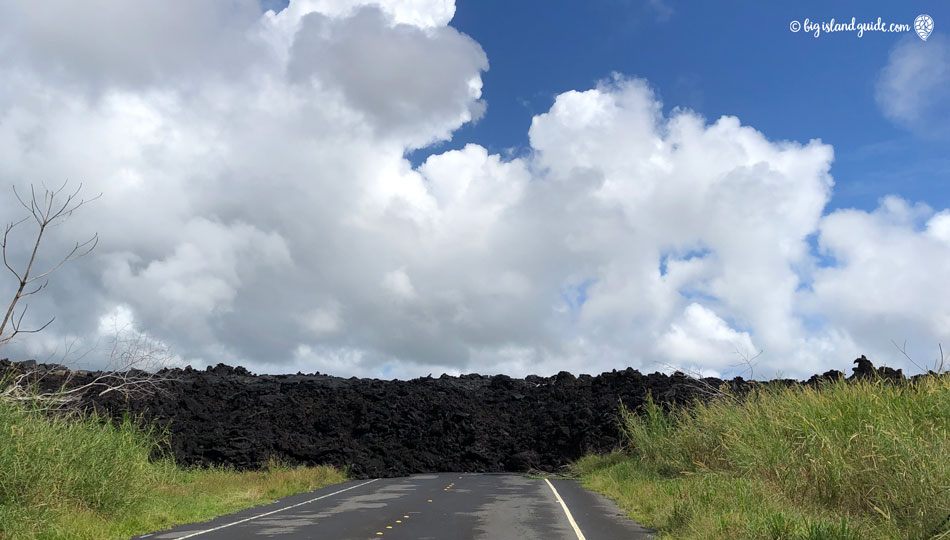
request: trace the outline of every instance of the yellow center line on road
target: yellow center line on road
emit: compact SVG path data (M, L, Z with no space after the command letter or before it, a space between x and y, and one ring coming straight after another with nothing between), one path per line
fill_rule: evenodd
M545 480L563 509L568 519L568 520L577 536L578 540L586 540L586 539L577 524L567 506L551 482L546 477Z
M385 529L393 530L395 526L391 525L386 525ZM407 520L411 517L407 513L401 517ZM400 524L404 522L399 519L394 521L395 524ZM381 531L376 533L377 536L383 536L384 532ZM409 514L417 514L421 512L409 512ZM430 498L427 502L433 502Z

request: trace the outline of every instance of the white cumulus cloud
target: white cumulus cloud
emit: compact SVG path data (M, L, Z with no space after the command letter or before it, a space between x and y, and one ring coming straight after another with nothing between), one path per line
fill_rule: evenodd
M882 70L877 81L876 92L877 102L886 116L893 121L927 138L946 137L950 132L944 119L950 115L950 40L943 35L934 35L925 42L914 37L902 39L891 51L887 63Z

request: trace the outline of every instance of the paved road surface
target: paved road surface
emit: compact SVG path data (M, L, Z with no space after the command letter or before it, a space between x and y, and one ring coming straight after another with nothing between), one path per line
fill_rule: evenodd
M286 498L268 506L258 507L203 523L182 526L166 531L135 537L148 539L245 540L268 538L283 540L323 539L342 540L642 540L650 538L649 531L626 519L612 502L581 487L576 481L536 479L507 474L456 474L419 475L405 478L353 481Z

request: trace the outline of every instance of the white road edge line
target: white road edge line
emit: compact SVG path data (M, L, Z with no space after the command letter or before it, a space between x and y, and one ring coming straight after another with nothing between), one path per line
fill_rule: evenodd
M222 529L264 517L297 507L341 493L378 481L378 478L353 486L331 493L276 510L268 512L221 526L210 529L195 532L185 536L177 537L176 540L182 540Z
M569 509L553 485L546 477L545 480L563 509L573 529L577 536L578 540L586 540L585 536L584 536L573 517Z

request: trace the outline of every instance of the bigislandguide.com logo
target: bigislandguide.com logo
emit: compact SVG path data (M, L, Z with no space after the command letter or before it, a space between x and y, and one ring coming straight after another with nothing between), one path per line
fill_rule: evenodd
M823 35L839 32L855 33L859 39L867 32L896 33L915 32L921 40L926 41L934 30L934 19L928 14L919 14L912 24L902 23L889 23L878 17L876 21L867 21L859 22L855 16L848 22L842 22L833 18L828 21L813 21L807 17L803 22L793 19L788 26L792 33L803 31L817 38Z

